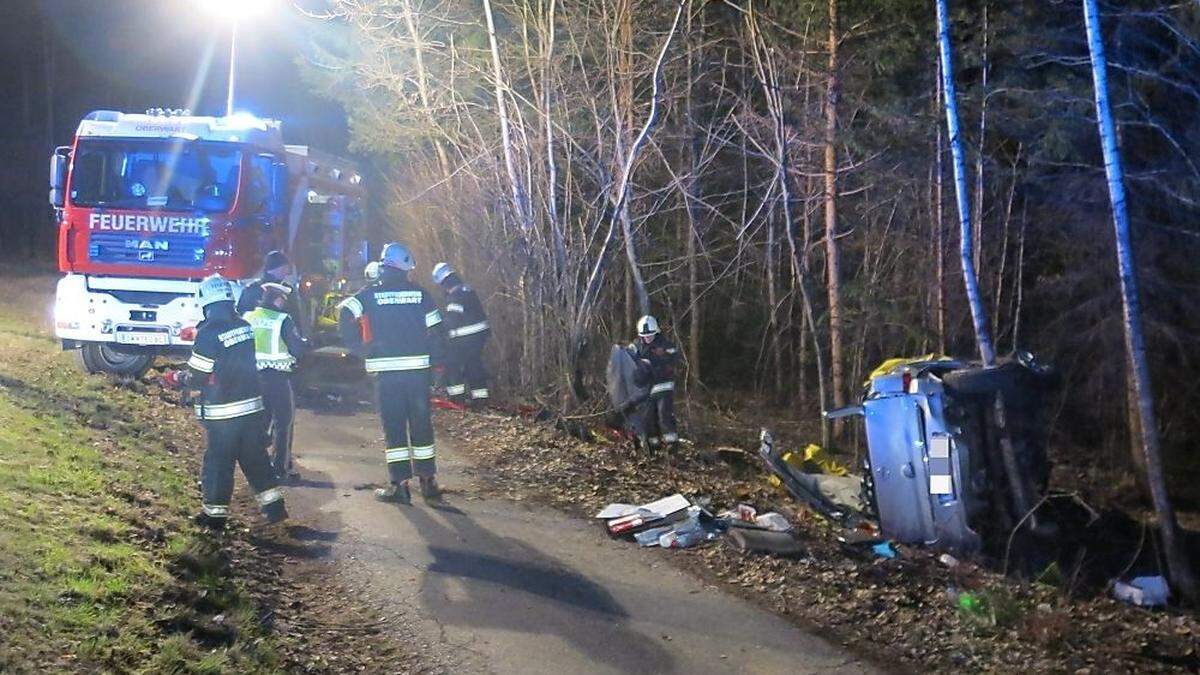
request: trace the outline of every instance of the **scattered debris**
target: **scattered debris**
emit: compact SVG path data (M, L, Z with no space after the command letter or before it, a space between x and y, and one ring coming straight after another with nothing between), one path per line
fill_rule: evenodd
M897 557L897 552L890 541L884 541L874 545L871 550L878 556L887 559L893 559Z
M687 518L674 526L671 530L661 535L658 544L663 548L688 548L716 538L723 527L710 517L704 518L706 512L698 506L689 507Z
M759 515L753 520L756 524L769 530L779 532L785 532L790 531L794 528L791 523L781 514L774 512L768 513Z
M784 452L775 446L774 438L768 430L763 429L760 435L760 455L767 466L791 495L825 518L840 524L848 524L855 519L854 515L848 510L835 504L822 493L816 480L810 475L803 472L784 459Z
M801 508L792 513L789 502L759 474L726 463L706 461L701 452L681 452L668 458L630 452L628 444L586 444L555 431L552 425L441 412L439 429L469 454L492 494L541 502L587 518L609 502L648 502L659 498L667 484L698 505L708 495L716 507L704 507L715 514L739 504L771 505L795 525L795 533L772 533L751 523L731 524L718 546L697 546L686 554L663 556L670 565L695 573L710 587L739 594L804 625L821 625L842 644L873 654L897 670L920 672L1107 672L1186 671L1200 666L1200 620L1191 613L1151 612L1095 593L1129 563L1129 551L1137 547L1139 530L1134 520L1118 541L1099 535L1112 530L1103 520L1089 526L1089 541L1110 545L1088 547L1120 564L1094 587L1082 581L1094 572L1089 564L1080 572L1073 558L1061 563L1067 586L1015 582L964 556L954 569L937 562L938 553L893 543L902 557L884 564L870 549L883 540L875 524L865 518L847 530ZM969 592L994 609L977 618L945 596L950 587ZM797 551L791 555L744 542L783 535L777 540ZM1074 531L1064 527L1064 539Z
M729 529L726 534L726 538L735 549L744 552L766 553L786 558L797 558L807 556L807 550L792 533L738 527Z
M651 547L660 545L660 538L664 535L672 531L672 526L663 526L642 531L634 535L635 540L641 547Z
M1155 607L1164 606L1168 603L1170 592L1166 579L1162 576L1140 576L1132 579L1128 582L1115 581L1112 590L1113 597L1124 602L1143 607Z

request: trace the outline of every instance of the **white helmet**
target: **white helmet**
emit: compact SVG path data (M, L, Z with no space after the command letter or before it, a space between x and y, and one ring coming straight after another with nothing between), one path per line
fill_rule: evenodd
M363 274L366 279L371 280L379 279L381 262L377 261L371 261L365 266Z
M381 255L380 261L381 265L405 271L411 271L415 266L415 261L409 249L403 244L396 242L392 242L384 245Z
M646 315L637 320L637 329L639 337L650 337L656 335L660 332L658 321L652 315Z
M432 278L435 284L442 284L454 271L448 263L444 262L440 262L432 269Z
M232 285L218 274L214 274L204 279L199 286L197 292L198 304L202 309L217 302L233 302L235 299Z

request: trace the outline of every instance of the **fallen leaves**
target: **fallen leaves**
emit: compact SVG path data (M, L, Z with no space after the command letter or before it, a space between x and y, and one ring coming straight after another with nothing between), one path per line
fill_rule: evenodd
M898 547L902 555L890 561L867 555L851 559L835 541L826 522L800 513L792 519L811 556L794 560L739 553L724 545L662 554L670 564L686 568L715 586L744 596L802 624L828 627L856 650L876 655L883 663L916 669L1057 672L1168 671L1200 668L1200 627L1195 616L1145 612L1102 597L1085 601L1067 600L1055 589L1039 584L1019 584L964 560L951 567L938 562L934 553L911 547ZM694 500L709 498L714 510L745 502L791 514L796 505L766 484L763 476L732 452L693 450L674 456L647 456L619 443L585 443L545 425L513 418L440 412L437 423L473 459L481 488L506 497L534 499L585 518L609 502L644 503L677 491ZM984 594L998 610L984 622L970 620L950 599L951 588ZM733 459L731 463L711 461L714 454ZM630 548L629 555L655 555Z

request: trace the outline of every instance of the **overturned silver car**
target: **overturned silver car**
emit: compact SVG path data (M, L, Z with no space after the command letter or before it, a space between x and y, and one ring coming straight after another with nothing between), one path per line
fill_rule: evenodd
M871 376L859 404L825 413L828 420L860 415L864 420L867 446L863 469L863 503L878 521L883 535L897 542L929 545L965 553L977 552L1006 537L1019 524L1044 533L1052 527L1038 521L1032 512L1045 489L1049 473L1041 424L1043 394L1054 381L1052 374L1028 354L1021 354L1005 363L987 368L952 359L891 361Z

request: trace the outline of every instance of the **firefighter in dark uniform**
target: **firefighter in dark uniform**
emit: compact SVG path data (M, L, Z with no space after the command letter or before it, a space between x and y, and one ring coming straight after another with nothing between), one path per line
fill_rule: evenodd
M481 302L475 291L464 283L460 276L446 262L435 265L431 277L446 293L445 319L447 339L446 378L446 394L459 403L469 400L473 405L488 401L490 395L488 384L489 375L483 361L483 350L491 331Z
M647 315L640 318L637 323L638 339L630 348L638 362L637 381L640 386L649 386L649 397L639 405L636 417L639 440L645 445L652 447L660 442L669 447L678 443L678 438L673 401L674 387L674 368L678 358L678 351L674 344L661 334L658 322L653 316Z
M430 405L431 365L440 359L442 350L441 315L428 292L408 279L408 274L416 264L406 246L395 242L386 245L380 257L380 278L341 303L339 325L344 344L364 358L366 371L375 376L378 405L387 444L385 454L391 487L375 491L378 499L400 503L412 503L408 480L416 473L425 499L436 499L440 494L435 478L436 470L434 438Z
M273 523L287 518L283 494L274 475L266 449L266 421L261 387L255 360L254 334L250 326L235 314L233 287L228 282L215 274L205 279L198 288L198 302L206 318L199 324L187 370L170 372L164 377L168 386L202 390L196 412L206 430L208 442L202 465L203 512L197 516L197 523L216 529L223 528L227 520L234 483L235 464L240 466L268 520Z
M237 302L237 314L243 315L254 310L261 305L264 284L271 283L280 284L295 290L287 281L294 275L294 269L286 254L277 250L272 250L264 258L262 275L243 290ZM298 295L293 292L288 296L284 311L296 322L303 321Z
M259 307L243 315L254 331L255 354L262 387L273 450L272 462L276 476L282 481L298 480L291 451L295 408L292 375L297 363L310 349L309 342L301 335L293 318L284 311L291 289L281 284L265 283L262 287L262 298Z

